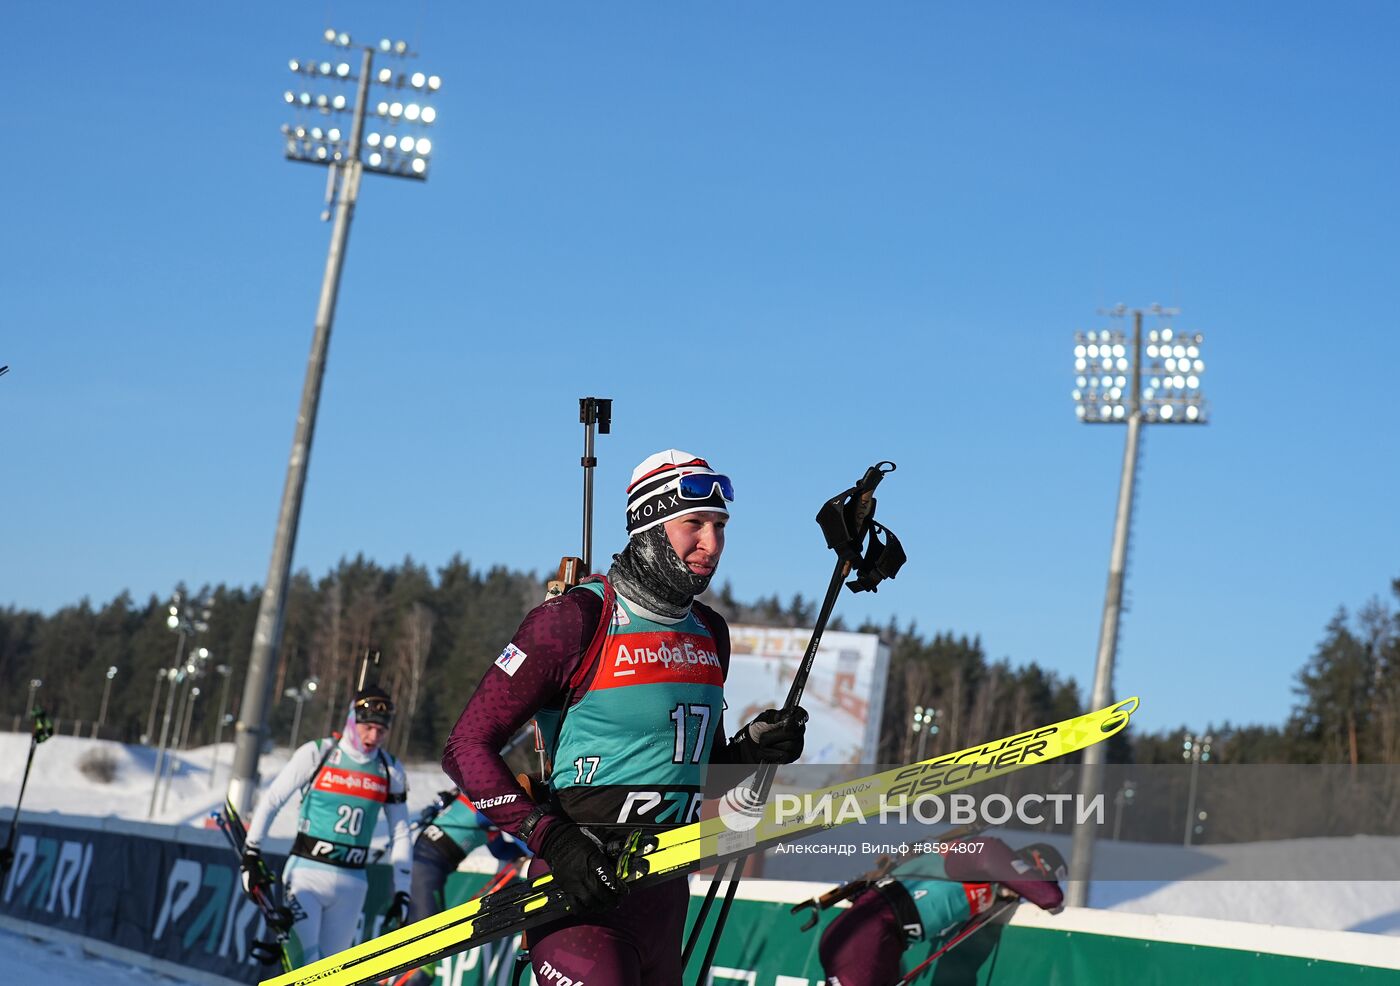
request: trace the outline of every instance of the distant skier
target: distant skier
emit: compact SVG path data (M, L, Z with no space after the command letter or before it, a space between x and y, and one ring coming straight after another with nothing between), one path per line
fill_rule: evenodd
M724 548L733 485L701 458L672 448L648 457L634 471L627 492L627 546L614 559L606 580L590 581L532 610L476 689L445 745L443 769L493 822L526 842L537 855L530 875L548 870L573 901L571 917L539 926L530 933L532 964L540 983L584 982L610 986L680 986L682 941L689 897L686 880L667 881L630 895L599 843L636 829L659 831L698 820L706 763L789 763L801 756L806 714L766 710L726 742L722 722L729 655L728 627L718 614L694 599L710 584ZM517 782L497 751L531 718L538 719L555 771L538 803Z
M439 793L438 804L443 806L424 826L414 844L411 899L408 921L412 923L439 912L444 906L443 892L447 878L473 850L485 846L494 858L504 863L516 861L527 855L527 850L518 842L503 832L478 810L460 790L453 788Z
M495 859L507 864L514 863L527 855L525 848L494 825L455 787L439 793L435 801L424 809L420 818L422 829L414 844L413 855L411 901L407 917L407 923L413 923L440 912L445 907L444 889L448 878L471 852L484 845ZM435 977L434 966L428 966L417 970L411 970L382 981L387 986L426 986ZM504 868L482 888L483 892L507 886L514 878L509 868Z
M854 899L852 906L831 922L820 937L819 956L828 986L894 986L903 977L902 954L917 943L926 943L932 954L978 916L992 907L999 896L1019 896L1052 913L1060 909L1064 897L1058 882L1066 878L1065 862L1053 846L1041 843L1027 846L1014 853L1001 839L980 837L963 841L969 846L981 842L981 851L932 853L917 859L919 876L885 876Z
M284 903L294 919L293 926L305 964L351 946L367 892L366 862L381 807L388 821L396 893L391 906L392 917L402 924L409 911L410 862L405 773L402 765L382 748L392 723L394 707L387 691L370 685L356 693L341 737L313 740L301 746L263 794L250 822L242 865L244 888L265 880L260 848L277 813L299 790L301 798L296 837L283 874Z

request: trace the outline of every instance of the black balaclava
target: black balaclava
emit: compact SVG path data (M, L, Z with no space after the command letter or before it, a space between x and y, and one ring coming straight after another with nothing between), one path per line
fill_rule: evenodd
M680 476L694 474L719 476L703 459L673 448L648 457L635 469L628 490L627 524L630 538L623 551L616 555L608 576L617 591L630 601L668 620L680 620L687 614L692 599L706 590L713 576L694 574L672 548L664 526L666 521L686 514L703 511L728 514L727 504L717 485L704 499L683 499L677 492Z
M663 524L633 535L622 552L616 555L608 576L617 591L630 601L669 620L679 620L685 616L694 597L704 592L713 576L694 574L672 549Z

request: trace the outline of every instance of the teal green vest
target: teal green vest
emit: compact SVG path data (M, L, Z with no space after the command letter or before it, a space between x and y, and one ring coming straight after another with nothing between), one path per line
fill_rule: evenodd
M900 881L914 903L922 929L916 940L935 942L961 928L973 914L961 883L937 880L902 879Z
M965 883L937 878L945 872L943 857L934 852L920 858L918 865L920 876L897 877L897 881L914 905L921 928L911 938L937 945L943 939L961 929L969 919L987 909L994 901L995 884L986 883Z
M582 698L567 711L560 731L558 710L543 710L537 717L552 758L551 786L575 821L663 828L698 821L704 772L723 710L723 673L713 635L694 611L676 625L655 623L638 614L619 597L596 668ZM603 595L602 584L589 582L575 589Z
M434 817L432 822L466 854L487 843L488 831L482 827L478 820L476 810L460 795Z
M303 795L298 820L298 833L293 846L292 854L346 868L363 868L380 810L389 797L390 775L387 755L380 752L370 762L362 764L345 755L334 738L319 742L336 744L326 756L322 745L317 748L324 758Z

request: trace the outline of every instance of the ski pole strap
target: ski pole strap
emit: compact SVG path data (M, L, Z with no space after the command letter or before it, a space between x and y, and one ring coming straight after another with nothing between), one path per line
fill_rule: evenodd
M818 512L816 519L824 534L828 547L837 552L845 567L842 578L854 571L857 576L846 585L854 592L877 591L878 584L885 579L894 578L908 557L894 534L874 521L876 502L873 493L884 475L895 470L894 462L882 461L867 469L865 474L856 485L827 501Z

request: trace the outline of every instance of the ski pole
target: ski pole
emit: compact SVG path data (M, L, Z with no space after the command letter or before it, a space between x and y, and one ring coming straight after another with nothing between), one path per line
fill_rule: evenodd
M982 915L970 921L953 937L925 959L922 963L898 980L892 986L909 986L933 963L987 924L1018 903L1015 899L1000 901Z
M37 746L52 736L53 728L51 720L40 707L35 706L31 713L34 720L31 736L31 741L19 795L12 816L7 840L4 849L0 853L0 883L7 875L13 860L13 850L21 808Z
M260 912L266 926L273 934L273 942L254 940L249 947L249 953L264 964L280 962L284 971L290 971L292 967L286 943L290 936L289 924L290 916L257 886L244 891ZM213 810L210 816L227 839L235 855L241 858L246 847L246 827L231 802L226 801L224 811Z
M843 581L855 570L857 577L847 585L854 592L877 591L878 582L895 576L906 558L895 536L874 523L875 491L886 474L896 470L895 463L883 460L868 468L856 485L825 502L816 517L830 548L836 551L838 557L808 645L788 693L782 711L791 714L797 708L814 664L821 638L832 613ZM745 862L741 856L715 875L731 882L716 921L707 955L699 971L697 985L704 986ZM687 962L719 887L712 881L682 955L683 963ZM765 803L776 774L776 765L761 764L751 803L757 807ZM877 531L886 534L885 544L875 539ZM868 535L871 545L863 548Z

